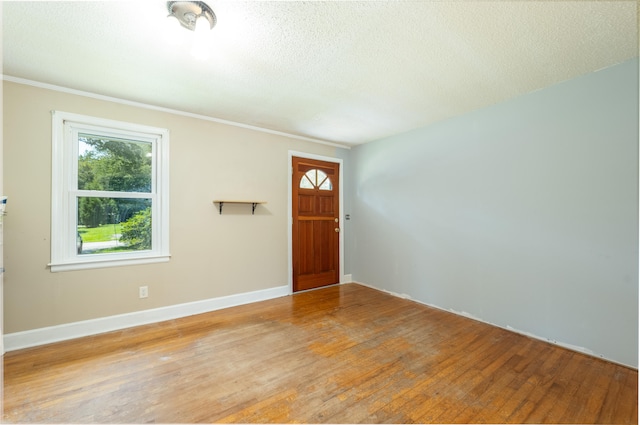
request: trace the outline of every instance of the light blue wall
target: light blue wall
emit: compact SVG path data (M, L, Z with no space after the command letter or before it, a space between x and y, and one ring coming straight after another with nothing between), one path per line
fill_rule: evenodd
M350 268L355 281L409 296L413 299L583 350L637 368L638 349L638 63L636 59L502 103L414 131L356 147L350 154L352 204Z

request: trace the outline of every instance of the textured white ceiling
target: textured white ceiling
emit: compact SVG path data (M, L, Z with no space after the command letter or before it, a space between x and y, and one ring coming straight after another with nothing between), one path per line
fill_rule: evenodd
M627 60L638 55L638 18L636 1L207 1L219 19L209 38L210 59L200 62L189 55L189 39L172 45L165 1L31 2L3 2L3 71L6 75L213 117L321 140L353 145L400 133L526 93ZM189 31L178 28L178 36L190 36Z

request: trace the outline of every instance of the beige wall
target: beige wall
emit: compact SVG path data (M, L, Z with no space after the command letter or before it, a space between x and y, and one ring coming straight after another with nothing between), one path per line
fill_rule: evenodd
M288 151L292 150L336 157L338 148L218 123L8 82L4 82L4 188L11 201L8 215L5 219L5 249L4 333L10 333L281 286L288 284L287 235L287 207ZM171 261L167 263L53 273L46 267L50 260L51 136L51 110L64 111L170 129L170 165ZM258 207L253 217L248 206L226 206L221 216L211 201L219 198L255 199L267 201L266 205ZM142 285L149 285L149 299L138 299L138 288Z

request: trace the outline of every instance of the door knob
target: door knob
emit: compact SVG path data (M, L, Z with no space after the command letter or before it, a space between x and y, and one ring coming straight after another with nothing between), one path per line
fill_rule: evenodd
M338 233L340 232L340 228L335 228L335 232Z

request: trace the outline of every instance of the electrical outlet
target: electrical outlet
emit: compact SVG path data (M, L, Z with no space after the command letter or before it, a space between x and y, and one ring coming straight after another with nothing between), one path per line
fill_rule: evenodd
M139 298L147 298L149 294L148 291L148 286L142 286L140 287L139 288Z

